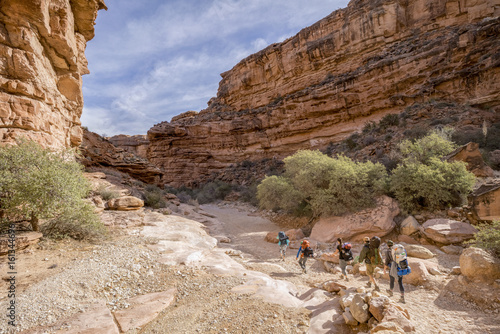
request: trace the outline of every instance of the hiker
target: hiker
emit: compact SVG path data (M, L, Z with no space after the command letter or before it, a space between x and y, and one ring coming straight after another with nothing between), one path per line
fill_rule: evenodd
M403 276L410 272L408 264L406 258L406 252L402 246L403 245L396 245L398 249L397 252L403 255L404 259L401 260L402 264L401 266L406 266L407 268L403 269L399 267L398 263L395 258L395 249L393 249L394 242L392 240L388 240L386 244L387 244L388 248L385 255L384 274L386 273L386 269L389 268L390 288L385 291L391 296L393 296L393 291L395 283L395 278L399 279L398 280L399 290L401 294L400 301L401 303L405 303L403 280Z
M313 257L313 251L308 240L303 240L297 254L296 259L300 257L299 261L298 261L303 271L303 273L307 273L306 266L307 258L309 257Z
M341 275L341 279L346 279L344 280L349 281L346 270L347 265L353 260L352 250L351 252L352 245L349 243L343 243L342 239L341 238L337 238L338 245L336 251L332 254L335 255L339 252L339 262L342 273Z
M362 263L364 259L366 266L366 272L369 277L369 281L366 286L370 289L372 282L375 287L374 291L380 291L380 289L376 282L374 278L374 271L377 266L381 263L381 257L379 249L380 243L380 237L375 236L370 239L369 237L364 237L364 243L363 248L359 256L359 262Z
M285 261L286 251L287 248L289 244L290 243L289 238L283 231L279 231L277 239L279 240L278 243L279 247L280 245L280 254L282 261Z

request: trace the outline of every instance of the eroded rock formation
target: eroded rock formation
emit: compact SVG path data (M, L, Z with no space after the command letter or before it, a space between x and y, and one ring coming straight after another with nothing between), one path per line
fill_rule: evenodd
M128 174L134 178L149 184L157 184L161 182L163 172L158 168L150 164L147 160L131 152L115 146L109 141L95 133L84 130L83 137L83 141L80 148L82 155L79 160L85 167L111 167Z
M498 110L500 99L499 69L500 61L500 7L496 0L458 1L437 0L352 0L347 8L339 10L281 43L276 43L244 59L228 72L223 73L217 96L208 102L209 107L199 113L188 112L173 119L171 123L165 122L155 125L148 133L150 144L148 156L151 161L166 170L165 182L173 185L188 184L194 180L202 181L236 162L276 157L281 158L300 149L322 149L331 141L337 141L360 129L368 121L376 121L388 113L398 113L413 103L436 99L468 103Z
M83 106L82 85L81 75L89 73L84 53L87 41L94 37L94 24L98 10L107 8L103 0L1 0L0 5L0 143L14 142L17 137L24 137L32 139L47 147L57 148L78 146L83 138L80 120Z

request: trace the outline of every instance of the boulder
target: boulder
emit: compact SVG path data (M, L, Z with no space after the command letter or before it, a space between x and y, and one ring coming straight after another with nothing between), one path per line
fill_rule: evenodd
M290 241L301 240L302 240L306 237L305 236L301 229L290 229L292 230L285 231L286 235L289 237Z
M429 259L434 257L434 255L430 250L423 246L415 245L406 245L405 247L408 256L424 259Z
M279 242L278 235L279 232L277 231L273 232L268 232L265 238L265 241L271 243L277 243Z
M403 277L403 282L406 283L414 285L420 285L425 283L428 281L429 273L424 263L423 263L419 261L413 261L410 257L408 260L410 268L411 268L411 273Z
M440 272L437 268L431 267L432 268L428 268L429 273L435 276L440 275L442 275L441 270Z
M407 310L399 306L392 303L386 305L384 312L384 316L383 318L384 322L392 322L396 324L400 327L406 332L411 332L415 330L415 326L411 323L409 314Z
M354 298L354 294L349 294L342 296L339 302L340 302L340 306L345 310L351 306L353 298Z
M451 271L450 274L453 275L459 275L461 274L461 270L460 266L454 266Z
M393 322L387 321L378 324L372 329L371 329L370 333L385 334L392 334L397 333L402 334L406 332L399 326L395 323Z
M322 284L322 289L323 289L331 293L336 292L334 293L340 292L341 289L346 289L348 288L344 285L337 283L333 281L329 281Z
M409 236L405 235L399 235L398 238L398 242L400 242L408 244L418 244L420 243L413 238Z
M322 255L321 253L320 260L322 261L334 263L338 264L339 262L339 254L334 255L334 253L323 253Z
M447 254L456 255L460 255L464 248L460 246L454 245L447 245L442 247L441 246L441 250Z
M369 307L369 311L375 318L378 322L382 321L384 317L384 313L385 307L390 301L389 297L384 296L380 296L380 297L373 298L370 300Z
M421 226L416 219L412 216L408 216L401 224L401 229L400 227L401 234L406 235L410 235L421 230Z
M23 249L33 244L36 244L43 235L42 233L38 232L16 232L15 235L15 250ZM9 249L9 241L8 234L3 235L5 236L0 237L0 255L8 254Z
M125 196L118 198L109 200L108 203L108 207L112 210L125 211L129 211L138 210L144 206L144 202L140 199L136 197L132 196Z
M464 250L460 256L459 260L460 264L461 274L470 279L485 281L494 281L500 278L500 261L487 252L479 248L471 247Z
M398 215L400 211L396 201L386 196L378 197L376 207L363 210L359 212L342 216L322 217L314 226L311 233L311 238L323 242L327 242L331 243L335 242L338 237L353 241L361 241L364 236L371 236L376 235L381 237L391 232L396 225L393 219Z
M467 240L472 238L477 231L471 224L447 219L431 219L427 221L422 225L424 235L436 242L446 245L456 243L460 243Z
M345 321L347 325L353 326L357 326L359 323L352 315L348 306L343 314L342 314Z
M369 311L368 312L369 305L364 301L363 297L359 294L355 294L349 307L350 311L353 316L358 322L363 323L367 322L370 318L371 317Z

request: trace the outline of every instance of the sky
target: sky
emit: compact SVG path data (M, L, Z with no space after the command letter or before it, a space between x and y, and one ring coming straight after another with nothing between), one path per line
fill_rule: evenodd
M292 36L336 10L347 6L348 0L145 0L105 0L108 10L99 11L95 27L95 37L87 43L86 54L91 74L83 76L84 109L81 119L82 125L99 134L109 136L120 134L145 134L155 124L165 121L170 121L172 117L189 110L199 111L205 108L210 98L216 96L221 73L229 70L241 60L273 43L280 42Z

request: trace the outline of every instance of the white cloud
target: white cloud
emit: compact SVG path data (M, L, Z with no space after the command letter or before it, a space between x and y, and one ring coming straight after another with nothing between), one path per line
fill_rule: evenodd
M270 44L284 40L338 8L347 4L347 0L309 0L306 5L303 0L210 0L171 0L167 1L155 0L148 1L148 6L138 4L137 0L107 0L108 11L99 13L95 39L89 42L86 53L91 74L84 77L84 88L85 106L81 122L92 130L104 131L110 135L119 133L134 134L145 133L153 124L169 119L179 113L188 110L199 110L206 107L206 102L216 94L221 73L230 69L245 57L266 47Z

